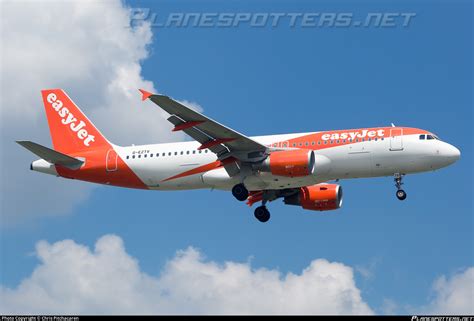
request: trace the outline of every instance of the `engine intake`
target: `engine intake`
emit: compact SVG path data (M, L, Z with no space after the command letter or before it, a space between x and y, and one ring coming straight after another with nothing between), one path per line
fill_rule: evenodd
M274 175L289 177L297 177L310 175L314 173L315 167L315 156L313 150L297 149L299 150L281 151L273 152L261 163L255 168L265 172L270 172Z
M290 205L295 205L302 206L302 208L309 210L325 211L338 209L342 206L343 194L341 186L336 184L316 184L316 185L301 187L299 192L293 195L284 198L284 203Z

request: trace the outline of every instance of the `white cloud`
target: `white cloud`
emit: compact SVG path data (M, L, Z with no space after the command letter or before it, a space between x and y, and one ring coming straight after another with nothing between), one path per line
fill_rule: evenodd
M130 12L120 0L112 0L101 2L83 0L58 2L1 1L1 44L0 48L1 70L0 118L2 135L0 140L1 194L1 225L7 225L36 216L64 214L88 196L92 185L66 181L31 172L27 169L35 156L15 144L15 140L32 140L50 146L50 137L39 90L47 88L63 88L109 139L118 145L160 142L184 139L183 133L170 133L171 126L166 120L167 114L149 102L141 103L139 88L157 92L152 82L143 78L140 62L148 56L148 48L152 40L152 31L147 23L129 28Z
M378 257L373 257L367 264L361 265L356 265L355 268L356 271L361 274L362 277L367 280L371 280L375 277L375 273L376 269L379 264L381 259Z
M352 268L340 263L332 263L322 259L315 260L299 274L290 273L283 275L277 270L261 268L253 270L249 263L228 262L221 264L203 259L199 251L193 248L182 251L169 261L159 276L151 276L141 271L137 260L126 253L122 240L118 236L106 235L98 240L93 251L71 240L66 240L51 244L39 242L36 247L36 254L41 262L29 277L25 279L14 289L0 288L0 314L43 314L83 313L92 314L166 314L195 314L371 314L372 310L362 298L355 282Z
M384 298L382 302L381 310L382 314L387 315L393 315L398 313L396 312L399 311L399 307L397 303L393 300L392 299ZM401 313L399 312L398 312L399 315Z
M423 308L430 314L470 315L474 314L474 267L470 267L453 275L449 278L443 275L436 280L433 285L434 297L427 308Z
M197 103L186 100L176 100L180 103L188 107L193 110L202 113L203 111L203 107L198 104Z

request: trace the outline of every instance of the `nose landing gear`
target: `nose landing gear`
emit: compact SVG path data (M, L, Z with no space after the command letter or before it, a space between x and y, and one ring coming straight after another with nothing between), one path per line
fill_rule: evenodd
M403 200L406 199L407 195L405 191L403 190L398 190L396 193L396 195L399 200Z
M394 176L395 185L397 189L396 196L399 200L405 200L407 196L406 192L401 188L402 184L403 186L402 179L404 175L405 174L395 173Z

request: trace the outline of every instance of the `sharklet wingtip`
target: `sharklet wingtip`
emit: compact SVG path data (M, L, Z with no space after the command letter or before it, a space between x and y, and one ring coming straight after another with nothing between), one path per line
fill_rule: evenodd
M142 94L142 101L146 100L147 99L151 96L153 95L153 94L143 89L138 89Z

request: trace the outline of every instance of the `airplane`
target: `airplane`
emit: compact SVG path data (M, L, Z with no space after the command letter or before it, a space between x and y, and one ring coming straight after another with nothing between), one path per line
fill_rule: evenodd
M172 123L174 132L182 131L196 141L121 147L108 141L62 89L41 90L54 150L30 141L16 141L21 145L41 158L30 164L31 170L65 178L121 187L152 190L220 189L230 191L238 201L245 201L249 206L261 202L253 214L259 222L266 222L271 218L266 204L282 197L284 204L298 206L306 210L321 211L335 210L342 206L343 190L337 182L342 179L394 176L396 196L400 200L406 200L407 194L402 188L402 179L407 174L438 170L454 163L460 158L460 151L455 147L439 139L435 134L423 129L396 126L324 131L249 137L219 123L165 95L156 94L140 89L143 101L150 100L170 115L167 120Z

